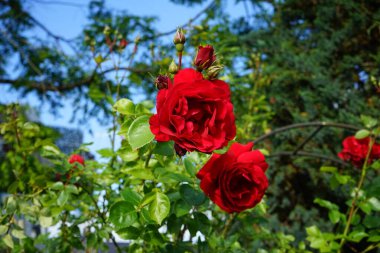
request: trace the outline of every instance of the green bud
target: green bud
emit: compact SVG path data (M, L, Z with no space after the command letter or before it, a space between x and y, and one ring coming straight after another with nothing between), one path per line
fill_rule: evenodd
M182 52L184 49L184 44L177 44L175 45L177 52Z
M94 59L97 64L98 65L100 65L103 61L104 63L104 58L100 55L97 55Z
M219 74L223 69L223 65L213 65L209 67L206 71L208 79L212 80L217 78Z
M177 73L179 69L177 65L173 59L171 63L169 66L169 73L174 74L176 74Z
M185 34L184 36L183 30L182 28L178 28L174 37L173 41L175 45L179 44L183 44L182 45L186 42ZM178 52L178 49L177 50Z
M109 26L105 26L103 32L103 34L107 36L110 35L111 31L111 28Z

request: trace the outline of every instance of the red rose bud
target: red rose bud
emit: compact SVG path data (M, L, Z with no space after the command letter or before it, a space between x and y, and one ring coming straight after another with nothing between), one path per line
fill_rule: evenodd
M169 73L174 74L176 74L177 73L179 69L177 65L173 59L170 65L169 66L169 70L168 68Z
M85 164L85 162L83 157L77 154L74 154L69 157L68 161L70 164L74 164L75 162L80 163L83 167Z
M211 45L208 45L204 46L200 46L198 47L198 51L196 57L194 61L194 64L199 72L210 67L216 59L216 57L214 53L214 49Z
M176 143L175 142L174 148L176 152L177 155L181 157L185 155L187 151L187 150L183 148Z
M150 128L157 141L164 142L172 140L180 147L190 152L196 150L204 153L208 153L226 146L230 140L234 139L236 134L235 118L231 101L231 92L228 84L220 80L206 80L201 73L193 69L187 68L179 71L174 77L173 84L169 83L168 88L159 90L157 94L157 98L156 103L157 113L150 118Z
M178 28L174 37L173 42L175 45L179 44L183 44L182 45L186 42L185 34L184 36L183 30L182 28Z
M119 42L119 48L121 49L125 49L128 44L128 41L125 39L121 39Z
M342 160L351 162L355 167L361 168L364 164L367 155L369 150L369 145L370 139L369 137L362 139L357 139L353 136L348 136L350 137L345 138L343 142L343 149L338 155ZM380 159L380 144L374 143L371 150L367 163L369 165L375 160Z
M169 88L168 87L169 82L170 84L170 80L168 76L164 75L159 75L155 80L155 84L158 90L165 89Z
M222 155L214 153L208 161L197 174L197 178L201 179L200 187L209 198L223 210L230 213L235 212L240 212L253 207L257 205L262 199L268 186L268 181L265 172L268 167L263 154L258 150L252 150L253 143L249 143L245 145L238 143L233 143L228 151Z

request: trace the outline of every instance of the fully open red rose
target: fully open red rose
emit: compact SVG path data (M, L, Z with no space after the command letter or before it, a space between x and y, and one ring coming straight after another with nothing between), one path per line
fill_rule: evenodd
M200 186L207 196L222 209L229 213L236 212L240 212L246 209L254 207L261 201L268 186L268 180L264 173L268 167L263 154L257 150L252 151L253 143L249 143L245 145L234 143L226 153L222 155L217 154L213 154L211 158L197 174L197 176L201 181Z
M214 49L211 45L208 45L204 46L200 46L198 47L198 51L194 61L194 65L198 68L197 69L201 71L205 69L209 68L216 59L216 57L214 53Z
M235 118L233 112L233 106L230 100L230 92L228 84L220 80L204 80L202 74L192 69L182 69L174 77L174 85L169 81L168 88L159 90L157 97L157 113L150 118L150 128L157 141L166 141L173 140L180 147L188 151L198 151L208 153L225 146L236 136Z
M360 168L363 166L366 157L369 150L369 145L370 139L369 137L362 139L357 139L353 136L348 136L350 137L345 138L343 142L343 149L338 155L342 160L349 161L355 166ZM368 160L368 164L370 164L375 160L380 159L380 144L374 143L372 147L371 153Z

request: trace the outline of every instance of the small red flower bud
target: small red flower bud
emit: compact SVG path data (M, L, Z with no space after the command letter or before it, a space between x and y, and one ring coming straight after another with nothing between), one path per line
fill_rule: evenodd
M187 150L181 147L176 143L175 142L174 148L176 152L177 155L182 157L183 156L186 154Z
M170 81L169 77L165 75L159 75L155 80L155 84L158 90L165 89L169 88L168 87L168 85Z
M127 44L128 46L128 41L125 39L121 39L119 42L119 48L122 49L126 48Z
M186 42L185 34L184 36L183 30L182 28L178 28L174 37L173 42L175 45L179 44L183 44L182 45Z
M84 166L85 164L84 158L81 156L77 154L74 154L70 156L68 160L68 161L70 164L74 164L75 162L79 163Z
M214 53L214 49L211 45L207 45L205 46L199 46L198 48L198 52L194 60L194 64L199 72L210 67L216 59L216 57Z

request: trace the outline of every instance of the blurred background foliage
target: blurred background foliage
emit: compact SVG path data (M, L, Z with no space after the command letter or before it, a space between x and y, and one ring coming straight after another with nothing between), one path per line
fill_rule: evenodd
M380 3L376 0L297 1L291 0L236 0L245 5L246 15L232 19L226 9L226 0L219 0L210 2L201 13L184 25L187 39L185 57L192 58L198 45L209 43L217 50L217 58L225 66L221 78L230 84L238 127L237 140L251 141L277 128L291 124L318 121L345 123L358 127L364 127L359 115L364 114L379 119L380 69ZM173 45L163 38L172 37L178 24L173 24L173 31L163 33L153 28L157 17L136 16L130 13L108 10L104 1L90 1L88 21L81 35L72 39L63 38L50 31L27 11L27 0L2 0L0 6L0 85L7 85L11 91L23 94L35 94L56 113L62 106L62 96L73 97L73 118L81 123L93 117L104 123L112 121L115 115L112 106L118 98L129 98L137 90L146 99L154 100L156 92L153 80L160 72L165 74L174 54ZM314 198L325 199L338 204L343 213L346 209L345 201L350 193L347 187L330 188L330 175L320 172L319 167L332 165L357 179L360 174L341 162L309 156L277 156L281 151L293 152L311 133L310 128L298 128L271 136L255 145L268 151L270 188L267 193L267 215L265 220L253 213L242 214L233 224L229 233L233 236L224 243L232 245L237 241L251 253L260 248L282 247L285 251L289 244L296 245L306 237L305 227L316 225L322 230L335 231L340 227L330 222L326 209L315 203ZM41 163L35 153L47 152L39 148L52 145L59 135L56 131L35 123L26 123L25 109L12 105L1 105L1 111L3 153L0 158L0 189L4 192L34 192L29 186L53 180L43 171L51 171L50 164ZM353 134L352 130L324 127L301 150L334 158L341 149L341 142L345 136ZM117 175L123 178L122 168L128 167L130 157L122 158L122 163L116 163L118 155L104 150L99 153L110 160L106 170L112 183L117 183ZM347 246L344 252L359 252L369 244L364 241ZM210 1L195 0L171 0L174 3L190 7ZM37 28L44 30L48 36L45 40L34 36L32 31ZM111 29L112 51L103 31L108 25ZM378 182L378 171L374 171L366 184L370 185L372 180ZM218 239L211 237L209 247L218 248ZM129 42L124 50L118 46L123 37ZM150 147L136 155L145 159ZM143 182L144 192L149 192L149 183ZM99 177L91 173L89 183ZM288 239L284 234L293 234L295 240ZM168 222L179 222L171 215ZM380 224L375 224L373 229L379 231ZM123 144L121 149L129 149L129 145ZM192 222L190 226L203 226ZM128 184L121 179L122 186ZM118 194L106 190L107 194ZM110 187L111 183L102 184Z

